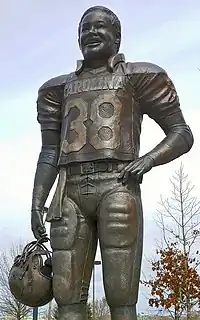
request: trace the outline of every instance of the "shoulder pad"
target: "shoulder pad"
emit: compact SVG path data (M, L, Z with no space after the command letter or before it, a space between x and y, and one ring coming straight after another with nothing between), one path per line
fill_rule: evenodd
M130 68L132 73L165 73L166 75L166 71L164 69L157 65L149 62L137 62L133 63L128 63L131 65L127 68Z
M65 75L61 75L50 79L43 84L39 89L39 92L46 89L52 89L56 87L59 87L64 86L67 80L68 75L66 73Z

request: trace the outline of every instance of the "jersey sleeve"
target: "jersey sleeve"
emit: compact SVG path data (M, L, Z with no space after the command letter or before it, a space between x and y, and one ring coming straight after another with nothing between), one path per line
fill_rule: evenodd
M156 122L163 130L166 134L174 127L186 124L181 110L180 105L178 94L172 81L164 70L157 66L153 65L147 67L146 70L136 76L138 80L136 86L137 97L140 104L142 114L146 114Z
M38 93L37 106L37 119L41 126L41 131L47 130L51 130L60 132L61 128L61 113L63 97L63 86L61 85L55 85L47 86L49 85L44 85L39 89Z

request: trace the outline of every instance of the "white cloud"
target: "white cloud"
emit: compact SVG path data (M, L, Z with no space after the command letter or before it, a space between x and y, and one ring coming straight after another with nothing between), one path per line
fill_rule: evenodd
M152 29L147 33L146 37L142 38L137 48L135 48L135 55L136 59L140 59L144 56L151 56L155 59L160 59L162 56L162 59L169 58L169 56L172 56L178 52L180 52L187 47L194 46L199 42L198 38L197 38L195 30L199 27L199 16L198 18L193 15L190 19L187 16L187 20L178 21L177 19L173 21L166 21L158 28ZM160 50L162 50L162 55L160 54ZM133 50L129 50L130 53Z

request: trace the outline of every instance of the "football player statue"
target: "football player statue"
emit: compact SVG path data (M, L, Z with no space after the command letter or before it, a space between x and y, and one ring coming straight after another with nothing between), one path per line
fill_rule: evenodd
M113 12L103 6L96 6L88 9L81 18L78 30L78 41L84 60L78 61L76 70L69 74L58 76L49 80L39 88L37 103L38 121L41 126L42 146L37 165L33 190L31 224L34 235L37 239L45 235L46 231L43 220L43 208L53 185L58 175L58 184L45 220L51 223L50 236L52 250L53 290L55 299L58 305L60 320L86 320L86 306L90 282L98 240L100 245L102 259L103 277L106 298L110 309L112 320L129 320L136 319L136 307L140 274L143 243L143 219L140 186L144 174L154 167L168 163L189 151L193 144L193 136L189 127L184 120L175 87L165 71L159 66L145 62L126 62L124 55L119 53L121 34L120 21ZM154 149L139 158L141 123L145 114L155 121L165 133L165 137Z

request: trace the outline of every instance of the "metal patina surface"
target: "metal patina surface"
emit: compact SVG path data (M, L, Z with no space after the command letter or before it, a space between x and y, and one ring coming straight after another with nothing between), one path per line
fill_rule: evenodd
M53 184L58 175L58 184L46 218L51 225L50 237L53 254L52 260L53 276L53 293L59 309L59 320L86 320L86 307L88 292L98 239L100 244L102 258L103 278L106 298L110 308L112 320L129 320L136 319L136 310L143 244L143 218L140 187L144 174L156 166L162 165L174 160L190 150L193 144L193 136L189 127L184 120L176 90L166 71L154 64L141 62L126 62L124 54L119 53L121 34L120 21L113 12L104 7L91 7L83 14L79 26L79 44L84 59L77 62L77 68L74 72L51 79L39 88L37 101L38 121L41 125L42 147L37 166L33 192L31 220L33 233L37 239L45 235L46 231L43 221L43 208ZM145 114L154 120L164 130L165 138L154 149L139 158L141 126L143 117Z

